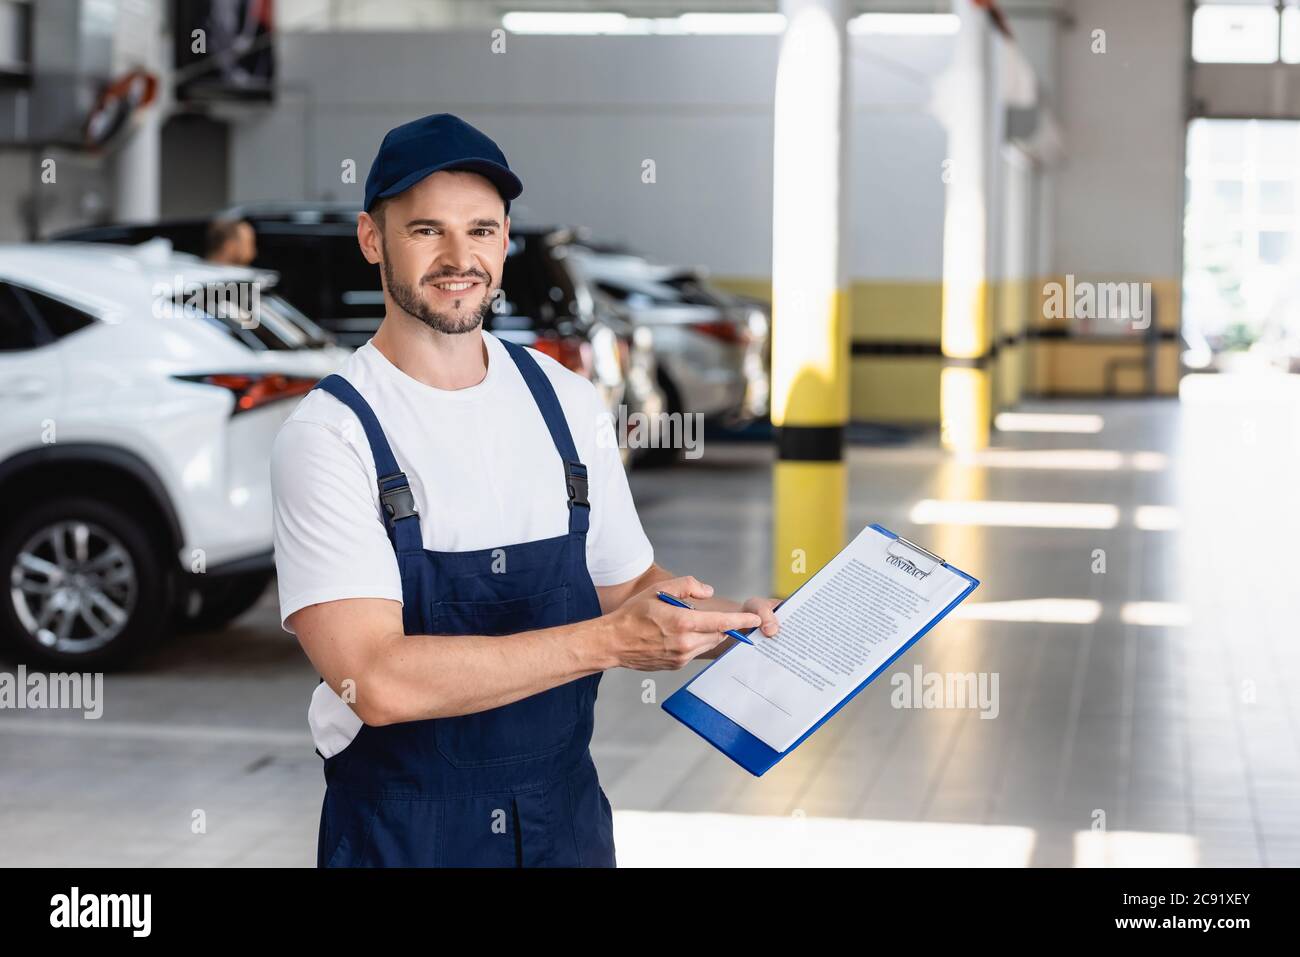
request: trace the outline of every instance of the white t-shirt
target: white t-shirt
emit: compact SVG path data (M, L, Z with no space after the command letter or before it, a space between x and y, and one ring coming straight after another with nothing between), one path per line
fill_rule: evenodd
M413 491L425 549L451 552L484 549L565 535L569 516L563 466L536 402L502 342L484 331L487 354L486 378L472 387L451 391L436 389L404 374L368 341L338 370L370 404ZM271 471L274 506L274 543L282 626L292 632L286 618L307 605L348 598L403 599L397 562L381 516L374 461L364 430L351 410L323 390L308 393L281 428L272 450ZM548 356L531 352L556 391L580 458L588 470L591 511L586 543L587 568L595 585L616 585L636 578L652 564L653 553L634 506L608 414L592 384ZM361 725L360 718L324 683L313 694L308 716L317 748L328 757L347 745Z

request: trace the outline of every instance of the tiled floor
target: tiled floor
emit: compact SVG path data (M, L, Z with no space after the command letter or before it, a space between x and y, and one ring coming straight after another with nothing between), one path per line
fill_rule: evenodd
M611 672L602 683L594 754L616 813L621 864L673 862L1062 865L1300 865L1300 654L1296 639L1300 608L1292 544L1300 538L1300 389L1294 379L1187 379L1182 401L1039 403L1019 411L1067 416L1038 426L1101 426L1099 432L998 431L993 451L962 461L938 451L931 436L899 447L850 449L850 525L877 521L921 541L984 581L965 608L901 658L890 672L981 673L997 680L996 715L989 709L895 709L885 675L765 778L753 779L657 709L688 675ZM278 630L270 592L261 606L228 631L172 644L131 674L109 677L104 718L91 722L66 713L0 712L0 864L312 864L322 782L303 719L315 678L292 639ZM763 446L714 444L700 460L673 471L633 473L633 488L660 562L738 597L768 589L771 455Z

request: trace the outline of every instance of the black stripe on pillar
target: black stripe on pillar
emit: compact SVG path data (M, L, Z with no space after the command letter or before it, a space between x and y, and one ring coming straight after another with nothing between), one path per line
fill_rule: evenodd
M1047 327L1028 330L1027 337L1031 339L1059 341L1063 340L1086 345L1109 345L1142 344L1148 336L1163 341L1172 341L1180 338L1179 330L1169 329L1160 329L1147 332L1143 335L1124 336L1120 335L1082 334L1073 333L1070 329L1059 327Z
M779 460L802 461L842 461L845 432L844 425L832 426L783 426L775 429L776 448Z
M991 352L979 357L945 357L942 364L946 367L984 369L997 357L998 351L995 347Z
M943 357L940 344L896 341L859 341L851 342L851 355L858 357L925 357L942 358L945 366L976 368L986 368L991 361L996 360L1000 347L995 341L984 356L972 358Z
M859 340L851 342L851 354L857 356L941 356L940 343L892 341L870 341Z

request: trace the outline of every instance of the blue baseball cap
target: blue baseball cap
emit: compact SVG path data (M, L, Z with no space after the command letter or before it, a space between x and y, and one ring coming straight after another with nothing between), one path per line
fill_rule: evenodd
M523 193L522 181L510 170L505 156L493 140L457 116L443 113L426 116L394 128L385 135L366 179L364 209L369 212L376 200L401 193L433 173L444 170L464 170L481 174L494 184L505 202L505 211L509 213L510 201Z

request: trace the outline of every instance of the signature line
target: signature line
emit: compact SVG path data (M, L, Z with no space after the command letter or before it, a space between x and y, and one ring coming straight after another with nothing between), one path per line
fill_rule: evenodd
M791 716L789 712L782 708L774 702L746 684L733 674L732 676L733 680L740 684L752 693L761 698L774 707L781 711L788 716Z

